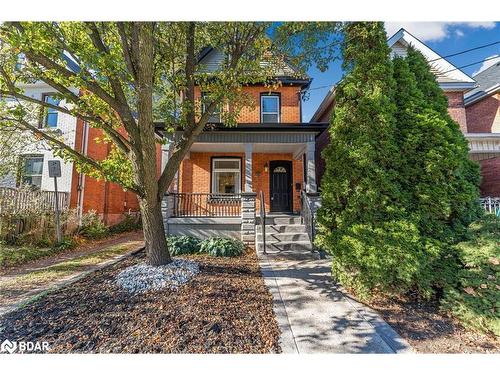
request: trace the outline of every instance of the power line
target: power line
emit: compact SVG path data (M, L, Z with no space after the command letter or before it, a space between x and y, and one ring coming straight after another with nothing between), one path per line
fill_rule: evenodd
M498 56L492 56L483 60L475 62L465 65L449 70L442 73L440 71L440 74L445 74L449 72L450 72L467 67L481 63L491 60L496 59L500 59L500 56L496 55Z
M498 59L500 59L500 56L491 56L491 57L475 62L465 65L443 72L439 72L439 74L444 74L457 70L467 67L475 65L481 63L491 60ZM332 83L328 85L327 85L310 88L309 88L305 91L312 91L325 88L331 88L336 83ZM431 60L434 61L436 60Z
M476 50L488 47L493 45L500 44L500 41L496 41L488 44L476 47L462 51L455 53L431 60L428 61L429 63L443 59L459 55Z

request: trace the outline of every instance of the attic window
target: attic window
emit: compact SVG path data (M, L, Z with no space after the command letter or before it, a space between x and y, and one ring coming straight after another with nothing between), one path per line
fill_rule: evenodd
M261 96L261 123L280 123L280 99L279 95L275 94L267 94Z

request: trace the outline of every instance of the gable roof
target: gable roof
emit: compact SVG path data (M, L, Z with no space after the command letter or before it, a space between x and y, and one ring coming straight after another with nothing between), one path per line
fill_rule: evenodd
M299 84L303 86L308 86L312 80L310 77L300 72L291 64L286 60L283 65L275 73L275 78L284 83L292 83ZM223 53L216 49L211 47L206 47L200 54L198 60L198 64L202 65L205 72L212 72L218 70L224 57Z
M473 89L475 86L475 80L466 74L440 55L403 28L401 29L388 39L388 44L392 51L393 55L404 56L408 47L411 46L423 54L430 66L431 70L435 75L437 81L442 89L446 91L451 91L455 90L460 91Z
M466 106L476 102L488 96L500 91L500 61L490 67L479 73L474 76L475 81L476 80L478 87L464 95L464 103Z
M476 88L476 81L459 69L403 28L389 38L387 42L392 51L392 56L405 56L407 48L411 46L423 54L430 66L431 71L433 72L439 85L443 91L467 91ZM322 116L324 111L328 108L333 101L334 97L333 93L334 89L333 86L325 97L313 116L310 121L316 121Z

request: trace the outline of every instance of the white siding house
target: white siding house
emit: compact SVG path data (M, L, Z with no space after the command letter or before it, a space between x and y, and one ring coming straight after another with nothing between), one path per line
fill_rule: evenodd
M28 144L19 154L21 166L20 167L20 176L11 175L0 177L0 187L14 187L23 181L40 187L41 190L48 191L54 191L54 186L53 179L48 176L48 160L60 160L62 177L58 179L58 190L62 192L70 192L73 166L73 162L64 162L61 158L54 156L47 143L43 141L37 141L32 134L27 133L26 137L33 138L33 142ZM59 130L64 142L71 147L75 147L75 141L77 118L70 115L54 111L54 112L46 116L42 120L41 126L46 126L52 130ZM54 93L54 89L42 82L22 86L26 95L40 100L47 97ZM75 94L78 94L78 90L74 89Z

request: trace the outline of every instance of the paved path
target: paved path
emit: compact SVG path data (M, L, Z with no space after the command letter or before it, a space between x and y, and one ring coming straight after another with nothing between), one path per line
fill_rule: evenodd
M282 332L281 339L281 347L284 353L396 353L413 352L408 343L402 338L372 310L352 298L333 282L330 273L330 259L321 259L310 253L300 253L290 252L266 255L258 254L264 279L273 296L275 313Z

